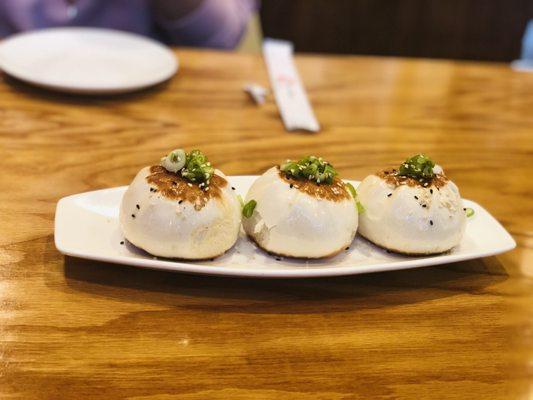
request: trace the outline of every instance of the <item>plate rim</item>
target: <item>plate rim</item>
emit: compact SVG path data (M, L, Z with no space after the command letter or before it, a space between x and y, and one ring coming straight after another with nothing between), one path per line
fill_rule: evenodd
M241 267L202 265L202 261L194 262L165 260L146 258L139 258L120 255L112 257L84 253L66 248L61 243L59 235L57 234L61 210L68 201L79 196L100 192L125 191L128 185L84 192L63 197L57 203L54 224L54 243L58 251L65 255L85 259L120 265L127 265L141 268L199 275L234 277L234 278L297 279L343 276L411 269L439 265L445 265L457 262L497 255L511 250L516 247L516 242L510 233L483 207L472 200L464 199L462 200L484 211L506 237L505 245L495 250L488 250L470 255L458 254L447 254L435 256L428 256L414 257L397 261L389 261L366 265L330 267L306 268L306 267L286 269L262 269L254 267L247 269ZM255 178L259 175L232 175L227 178ZM358 180L344 179L353 184L359 184Z
M106 94L116 94L137 91L151 87L166 81L175 76L179 69L179 58L169 47L151 38L130 32L107 28L89 27L54 27L22 32L11 35L0 43L0 70L10 76L26 83L39 87L66 93L87 94L91 95ZM148 79L141 84L134 84L110 86L93 86L76 84L72 85L52 80L47 80L35 79L23 73L18 69L9 64L2 56L2 51L3 47L10 45L13 41L22 39L29 36L45 35L49 33L58 32L84 32L93 33L97 32L107 34L132 38L154 45L167 54L173 65L168 72L163 75Z

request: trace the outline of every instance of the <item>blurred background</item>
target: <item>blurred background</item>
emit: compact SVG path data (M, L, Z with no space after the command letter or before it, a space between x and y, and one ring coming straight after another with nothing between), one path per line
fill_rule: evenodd
M373 55L491 61L509 61L517 59L533 59L533 22L529 33L525 36L528 21L533 20L533 0L216 0L0 0L0 38L19 32L43 28L70 26L102 27L128 31L154 38L170 45L232 49L237 46L240 51L260 52L262 37L285 39L294 43L297 52Z
M296 51L309 52L437 58L492 61L509 61L520 58L523 39L528 21L533 19L533 0L333 0L262 0L258 15L251 19L248 31L240 45L241 51L259 51L261 36L286 39L294 42Z

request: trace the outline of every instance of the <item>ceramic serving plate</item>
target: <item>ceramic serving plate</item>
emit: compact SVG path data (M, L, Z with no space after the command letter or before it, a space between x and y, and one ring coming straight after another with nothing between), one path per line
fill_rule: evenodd
M55 223L55 244L58 250L66 255L112 263L132 265L137 267L150 268L197 274L271 278L296 278L338 276L405 269L449 263L493 255L514 249L516 243L506 230L481 206L469 200L464 200L464 206L473 208L475 212L474 216L468 219L465 235L460 245L449 253L435 256L411 257L388 253L357 236L349 249L330 259L311 261L278 258L268 255L250 242L242 231L236 246L224 255L211 261L195 262L156 258L128 243L123 237L118 220L121 199L127 187L119 187L79 194L62 198L57 205ZM243 197L257 176L234 176L229 178L231 183ZM359 182L351 181L352 185L357 186Z
M106 29L67 27L39 30L14 35L0 43L0 68L9 75L35 85L58 91L85 94L117 94L142 89L167 80L176 73L178 66L177 59L170 49L153 40L130 33Z

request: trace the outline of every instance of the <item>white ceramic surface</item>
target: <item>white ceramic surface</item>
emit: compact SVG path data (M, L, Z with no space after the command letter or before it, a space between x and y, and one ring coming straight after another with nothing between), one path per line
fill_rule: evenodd
M84 193L63 198L58 202L55 220L55 243L58 250L67 255L113 263L197 274L239 276L269 278L297 278L347 275L404 269L449 263L498 254L513 249L517 244L503 227L484 209L472 201L464 200L464 206L475 209L475 215L468 219L466 231L461 244L449 253L435 256L419 257L409 257L388 253L358 237L354 241L348 250L331 259L312 261L307 261L288 259L278 259L266 254L249 241L242 232L235 247L222 256L211 261L193 262L184 262L165 259L158 259L126 243L120 244L124 239L118 221L120 201L127 187L121 187ZM231 176L229 181L243 197L257 176ZM358 182L350 181L357 187Z
M177 58L170 49L155 41L135 34L105 29L67 27L47 29L14 35L0 43L0 69L14 77L32 84L50 89L67 92L91 94L110 94L127 92L152 86L170 78L176 73L178 66Z

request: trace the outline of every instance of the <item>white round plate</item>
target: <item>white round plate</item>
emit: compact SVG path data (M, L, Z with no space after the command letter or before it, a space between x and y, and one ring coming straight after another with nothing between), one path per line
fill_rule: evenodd
M448 253L440 255L414 257L392 254L376 247L358 236L349 248L333 258L313 261L273 257L259 249L242 232L235 246L222 256L209 261L200 261L196 262L165 259L154 257L132 246L125 240L120 228L118 219L121 200L127 187L121 187L84 193L63 198L58 202L55 217L55 244L57 249L65 255L113 263L195 274L220 275L243 277L276 278L303 278L348 275L396 270L443 264L493 255L513 249L516 245L515 241L489 213L476 203L464 199L464 206L475 209L475 215L469 219L463 240L460 245ZM244 196L257 176L229 176L229 180L238 193ZM358 182L351 180L352 185L357 186Z
M152 86L170 78L176 73L178 66L177 58L170 49L155 41L135 34L105 29L83 28L68 27L47 29L15 35L0 43L0 68L9 75L34 85L64 92L88 94L112 94L128 92Z

